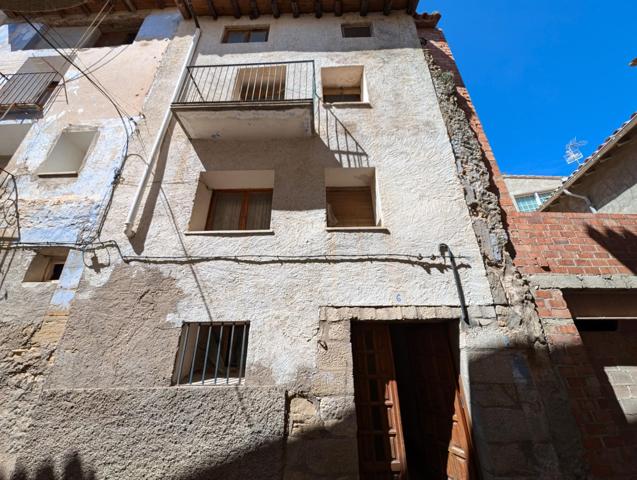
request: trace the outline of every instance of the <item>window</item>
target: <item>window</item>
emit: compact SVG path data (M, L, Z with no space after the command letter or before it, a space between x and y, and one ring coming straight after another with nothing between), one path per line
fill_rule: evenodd
M42 252L38 252L32 261L25 275L23 282L47 282L58 281L61 277L68 255L68 249L54 249L50 250L46 250Z
M268 189L261 190L213 190L206 226L206 230L266 230L270 228L272 201L272 190Z
M43 177L51 177L55 176L59 177L76 176L83 165L89 149L95 139L97 132L92 130L67 130L62 132L54 147L50 152L42 165L37 172L38 176Z
M31 123L27 124L9 124L0 126L0 168L7 170L8 164L10 160L15 153L31 127Z
M365 86L362 66L352 66L350 67L326 67L321 70L321 76L323 91L323 101L327 103L362 102L366 101Z
M260 27L256 28L229 28L224 31L223 43L246 43L267 42L269 34L269 27Z
M189 323L183 326L176 361L176 366L172 381L174 385L240 385L245 376L249 323L235 322L233 323Z
M378 214L375 175L373 168L328 168L326 172L326 215L328 228L357 227L371 227L380 226L381 221Z
M279 65L248 68L241 68L238 72L235 87L234 98L240 101L268 101L285 100L285 95L286 67Z
M133 43L138 33L140 25L135 27L123 30L101 30L99 37L93 47L98 47L115 46L131 44Z
M371 25L369 24L342 24L342 36L345 38L357 38L370 37L372 36Z
M554 191L550 191L546 192L538 192L528 195L516 196L515 199L519 212L533 212L538 210L542 204L546 202L552 195Z
M188 229L191 232L212 232L216 231L227 232L256 231L269 232L271 223L274 176L274 170L247 170L243 171L219 171L203 172L200 176Z

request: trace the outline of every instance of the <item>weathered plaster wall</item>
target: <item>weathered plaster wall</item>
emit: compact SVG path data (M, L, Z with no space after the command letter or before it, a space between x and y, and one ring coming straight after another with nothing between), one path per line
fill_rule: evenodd
M85 79L74 80L78 73L73 68L66 71L68 105L62 88L42 118L23 120L10 114L0 123L0 129L20 123L33 125L6 167L15 175L18 192L20 220L19 235L2 239L33 243L30 248L37 249L40 243L79 243L95 239L98 218L105 212L111 188L123 158L125 138L121 121L114 109ZM67 326L69 315L85 265L99 271L101 264L97 261L92 263L92 255L79 251L70 251L60 282L23 283L23 278L36 252L9 248L3 243L0 253L0 411L0 476L11 471L27 440L39 445L42 438L38 426L27 435L33 412L56 408L56 403L36 405L46 378L56 359L56 350ZM175 11L166 11L148 16L140 34L140 41L123 47L92 49L80 51L78 62L94 70L94 74L143 127L142 109L159 69L165 63L164 56L173 39L179 41ZM96 128L98 135L77 178L39 178L35 173L54 145L59 134L68 126ZM31 56L52 56L51 50L25 51L6 49L0 56L0 72L13 73ZM32 449L34 457L45 462L48 446L41 450ZM83 312L80 304L80 319L88 321L95 316L93 309ZM26 458L20 465L33 469L40 462ZM90 336L79 341L69 332L70 344L91 340ZM92 365L98 373L105 363L99 362ZM63 368L62 373L54 375L51 382L64 375ZM78 370L87 373L84 365L78 365ZM186 35L192 31L186 25ZM134 135L130 142L139 141Z
M51 443L39 444L35 425L28 435L29 451L17 460L28 465L51 454L57 463L75 448L99 476L124 477L156 462L147 477L165 475L168 459L163 458L176 428L170 419L193 414L192 394L227 403L226 409L258 430L270 431L269 418L288 425L267 438L287 438L285 478L355 478L357 472L348 331L326 365L320 357L320 308L327 305L396 307L403 316L417 315L416 307L459 306L450 266L435 255L441 242L448 243L457 255L467 299L475 322L490 324L495 317L492 296L454 164L453 154L411 17L370 15L376 35L370 39L341 39L340 23L361 18L347 15L341 18L282 18L271 22L270 41L266 44L220 45L223 27L248 21L202 19L203 32L196 63L233 63L315 59L318 76L321 66L364 64L371 108L320 110L320 116L335 115L360 147L352 152L337 152L326 131L309 139L250 142L215 140L190 142L176 123L171 126L131 242L123 235L123 222L145 162L134 157L126 166L101 237L103 241L116 240L129 263L125 265L113 247L86 254L86 266L43 398L34 416L49 435ZM185 235L201 171L271 169L275 172L272 224L273 235ZM233 321L251 321L245 388L168 388L182 323L192 321ZM375 166L386 232L328 232L325 228L325 167ZM184 36L169 45L144 108L143 143L149 145L168 102L190 39ZM195 446L181 441L184 469L223 463L239 476L241 469L224 450L234 437L231 416L209 420L223 429L217 435L203 430L211 456L198 457ZM114 437L109 426L129 422L134 441L122 443L122 450L137 452L124 462L118 448L98 458L93 450ZM228 397L228 390L240 394L262 389L276 392L277 402L264 402L261 417ZM242 441L240 432L235 448L249 464L264 451L259 445ZM128 396L144 406L160 394L172 397L155 410L126 409ZM119 395L113 405L102 418L103 399ZM130 149L148 159L137 138ZM165 424L166 435L155 435L152 425ZM75 433L85 423L95 438ZM54 431L45 418L55 413L58 419ZM329 259L323 255L361 255L356 258ZM56 407L52 399L58 395L67 400ZM51 450L57 437L67 438ZM467 379L466 362L460 368ZM153 447L140 450L146 441ZM216 415L212 407L204 415Z
M532 194L536 192L545 192L554 190L560 186L562 182L562 177L554 176L540 176L518 175L502 175L507 186L509 192L513 197L528 194Z

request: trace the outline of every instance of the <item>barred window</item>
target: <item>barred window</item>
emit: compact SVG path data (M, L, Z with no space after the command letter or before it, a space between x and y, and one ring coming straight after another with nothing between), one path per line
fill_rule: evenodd
M181 337L176 360L176 366L172 381L174 385L240 385L245 377L245 362L247 351L249 324L242 322L224 323L187 323L182 328Z

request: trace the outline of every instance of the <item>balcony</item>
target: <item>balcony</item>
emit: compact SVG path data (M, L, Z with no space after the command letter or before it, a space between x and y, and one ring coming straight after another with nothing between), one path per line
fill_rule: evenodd
M41 113L44 109L58 87L62 79L59 73L55 72L37 72L33 73L19 73L6 75L0 73L0 115L5 116L9 113L18 113L22 112L33 113Z
M314 61L296 61L298 62L188 66L186 77L176 102L171 105L173 112L190 139L257 139L307 137L314 133L313 102L315 92Z

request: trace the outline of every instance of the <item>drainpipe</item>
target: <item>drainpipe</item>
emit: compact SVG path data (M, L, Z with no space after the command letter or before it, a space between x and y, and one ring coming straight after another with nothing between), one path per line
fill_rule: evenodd
M567 189L563 189L563 191L566 195L583 200L587 205L591 213L597 213L597 209L595 209L592 203L588 197L581 195L573 193Z
M462 285L457 266L453 253L447 244L441 243L439 246L439 250L444 260L444 258L448 255L452 269L455 282L459 299L461 310L461 320L468 325L470 325L467 306Z
M133 201L131 205L125 225L124 231L128 238L132 238L135 233L133 229L133 225L139 209L143 195L152 171L161 146L163 142L172 112L169 104L150 152L147 165L143 175L140 181ZM197 47L201 32L200 28L196 28L190 48L185 58L180 75L175 85L175 89L171 98L171 103L176 101L188 70L187 69L191 62Z

